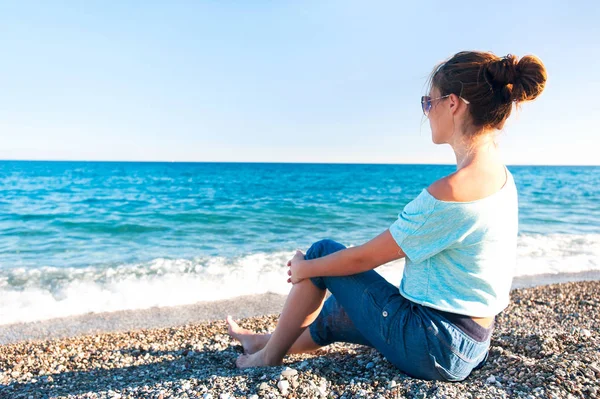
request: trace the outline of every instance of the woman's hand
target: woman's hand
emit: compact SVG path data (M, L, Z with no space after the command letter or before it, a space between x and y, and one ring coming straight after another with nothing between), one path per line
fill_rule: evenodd
M289 283L296 284L304 279L303 274L306 263L305 256L300 250L297 250L295 254L292 259L287 262L287 266L290 267L288 271L288 276L290 276L287 281Z

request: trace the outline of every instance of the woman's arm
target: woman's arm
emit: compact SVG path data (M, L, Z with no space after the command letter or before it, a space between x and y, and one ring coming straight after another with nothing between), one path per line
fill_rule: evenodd
M362 245L341 250L322 257L308 260L301 260L296 269L291 271L298 280L320 276L342 276L355 274L376 268L381 265L400 258L404 257L405 255L392 236L388 229L386 230L373 239Z

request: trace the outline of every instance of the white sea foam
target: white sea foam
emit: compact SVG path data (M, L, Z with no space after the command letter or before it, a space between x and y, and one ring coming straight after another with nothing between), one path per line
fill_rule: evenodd
M89 313L189 304L201 301L210 301L246 295L270 292L285 294L291 289L287 281L287 261L293 256L294 251L271 253L257 253L238 258L210 257L191 260L179 259L156 259L146 264L121 265L117 267L66 269L48 267L32 270L20 268L0 271L0 324L33 321ZM515 276L522 276L555 273L569 273L600 270L600 234L572 235L554 235L524 234L519 237L517 262ZM376 270L393 284L399 284L404 263L400 260L380 267Z

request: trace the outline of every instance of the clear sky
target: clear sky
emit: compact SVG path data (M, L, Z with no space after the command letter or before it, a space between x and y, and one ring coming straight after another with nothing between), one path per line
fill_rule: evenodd
M250 1L89 1L0 1L0 159L125 160L267 162L432 163L455 163L451 147L431 143L429 126L420 109L419 97L424 94L426 79L435 64L460 50L489 50L501 56L535 54L545 63L550 78L543 95L513 115L498 139L506 164L600 164L600 2L532 1L473 2L423 1Z

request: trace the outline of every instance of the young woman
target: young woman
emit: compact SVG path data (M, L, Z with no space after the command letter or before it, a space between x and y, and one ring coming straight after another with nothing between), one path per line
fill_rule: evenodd
M245 352L235 362L239 368L280 365L286 354L308 352L337 341L369 345L380 351L391 363L410 376L431 380L461 381L475 368L482 366L487 358L495 316L507 307L516 255L518 224L518 203L516 187L512 175L500 159L493 135L502 128L514 105L535 99L545 88L546 72L542 62L533 55L518 60L515 56L498 57L490 52L459 52L435 68L431 76L428 95L421 98L422 111L429 119L434 144L450 144L456 155L457 171L433 183L407 204L395 222L385 231L365 244L350 248L328 239L315 242L304 254L299 250L289 262L288 279L293 285L273 334L257 334L241 328L228 316L229 334L242 343ZM406 256L404 273L399 287L391 284L373 270L378 266ZM333 293L325 302L326 289Z

